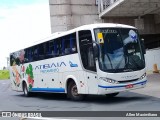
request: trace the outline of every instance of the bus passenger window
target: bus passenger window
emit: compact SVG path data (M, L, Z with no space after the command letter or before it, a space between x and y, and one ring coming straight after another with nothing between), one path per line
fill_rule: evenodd
M71 49L72 53L76 53L77 51L77 46L76 37L76 33L74 33L73 35L72 33L71 42Z
M65 44L64 53L65 55L70 54L70 49L71 51L70 45L70 41L69 40L65 40Z
M53 40L51 41L49 41L49 54L48 52L49 58L55 57L54 56L54 45Z
M66 36L63 36L62 39L62 54L64 55L68 55L74 53L78 52L77 51L76 42L76 33L73 33Z
M33 53L33 61L37 61L38 59L38 46L34 46Z
M39 47L39 60L43 60L44 58L44 44L41 44L37 47Z
M55 39L54 42L54 56L57 56L55 57L61 56L62 52L62 48L61 41L63 40L59 39Z
M44 54L45 52L44 56L45 54L45 59L51 58L50 57L50 51L49 46L49 42L45 42L44 45Z
M33 60L33 53L32 48L31 46L28 50L28 58L29 62L32 62Z
M72 52L73 53L77 52L77 48L76 43L73 43Z

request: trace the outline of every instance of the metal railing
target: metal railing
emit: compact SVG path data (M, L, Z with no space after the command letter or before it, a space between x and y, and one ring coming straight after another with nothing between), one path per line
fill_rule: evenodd
M106 8L110 6L117 1L119 0L98 0L98 13L99 13L103 12Z

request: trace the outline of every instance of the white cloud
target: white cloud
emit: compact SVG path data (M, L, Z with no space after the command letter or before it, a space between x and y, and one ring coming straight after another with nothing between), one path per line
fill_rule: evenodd
M4 8L0 8L0 18L0 39L1 43L0 50L0 68L3 68L1 67L6 66L6 57L9 57L9 53L23 48L31 43L35 43L33 42L43 38L50 35L51 32L50 27L50 20L49 9L49 5L48 3L44 4L45 3L41 4L38 4L18 6L17 7L12 9Z

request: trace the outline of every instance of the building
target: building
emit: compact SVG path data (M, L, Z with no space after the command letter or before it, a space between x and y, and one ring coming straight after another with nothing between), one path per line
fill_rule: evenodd
M81 25L92 23L93 23L97 20L99 20L98 11L98 6L95 5L95 0L49 0L50 8L51 26L52 33L54 32L68 30L77 27Z
M96 23L100 22L109 23L117 23L126 24L134 26L138 28L141 36L144 40L147 51L146 57L147 65L147 70L150 70L149 71L153 70L153 64L157 64L159 69L160 69L160 1L158 0L49 0L50 10L51 27L52 33L54 32L61 31L65 31L85 24Z

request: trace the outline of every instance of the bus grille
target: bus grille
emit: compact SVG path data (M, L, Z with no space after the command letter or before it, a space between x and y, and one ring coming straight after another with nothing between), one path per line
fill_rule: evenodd
M138 80L139 79L134 79L130 80L118 81L120 83L125 83L134 82Z

